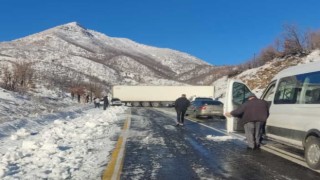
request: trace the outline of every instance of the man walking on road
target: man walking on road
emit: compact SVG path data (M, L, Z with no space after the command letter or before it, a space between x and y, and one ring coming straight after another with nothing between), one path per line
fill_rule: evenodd
M175 109L177 113L177 122L176 126L180 125L183 126L184 124L184 117L187 109L190 104L190 101L187 99L185 94L181 94L183 95L175 101Z
M103 105L103 109L106 110L106 109L109 105L108 96L105 96L103 99L104 104Z
M245 135L247 140L248 148L251 149L255 149L260 148L260 139L262 135L262 129L263 125L266 121L269 115L269 107L267 102L263 100L259 99L257 99L255 95L251 95L248 97L248 101L241 105L238 109L234 110L229 113L225 113L225 116L229 116L228 117L232 116L236 117L241 118L241 120L244 125Z

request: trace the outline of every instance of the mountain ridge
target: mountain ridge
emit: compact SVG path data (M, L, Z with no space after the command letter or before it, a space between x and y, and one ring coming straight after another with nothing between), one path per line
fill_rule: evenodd
M88 29L76 22L72 22L58 26L21 38L8 42L4 42L0 43L0 61L7 60L12 62L23 61L30 61L34 63L42 63L47 62L47 66L53 63L63 65L68 64L69 68L76 69L83 73L83 78L88 80L86 76L94 74L94 76L111 84L162 84L166 85L179 84L195 84L189 79L194 79L198 73L194 72L199 67L205 67L213 70L215 67L204 61L188 54L167 48L159 48L141 44L126 38L118 38L110 37L102 33ZM96 66L104 66L108 72L95 73L93 69L100 68ZM90 72L85 71L83 67L78 67L79 64L88 66L92 68ZM41 69L38 65L39 70L38 74L41 74ZM50 69L49 66L44 69ZM182 74L185 74L182 79Z

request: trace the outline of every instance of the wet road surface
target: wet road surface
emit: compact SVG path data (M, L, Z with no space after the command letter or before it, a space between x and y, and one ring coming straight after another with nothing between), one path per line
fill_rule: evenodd
M262 150L247 150L246 145L242 140L234 139L223 141L216 141L208 138L208 135L215 136L226 136L224 134L206 127L194 122L186 120L184 127L175 127L175 117L169 114L150 108L132 108L131 125L127 142L124 162L121 175L121 179L164 179L168 180L209 179L277 179L306 179L320 179L320 174L311 170L269 153Z

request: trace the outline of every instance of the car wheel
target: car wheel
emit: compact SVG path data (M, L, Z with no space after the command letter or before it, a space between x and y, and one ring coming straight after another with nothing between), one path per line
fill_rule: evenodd
M306 161L309 166L310 167L314 169L320 169L320 139L316 137L312 136L311 136L307 138L305 150L305 157Z

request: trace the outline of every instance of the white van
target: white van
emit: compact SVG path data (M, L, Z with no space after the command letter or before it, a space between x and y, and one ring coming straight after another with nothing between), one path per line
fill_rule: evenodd
M260 97L270 103L270 115L266 123L266 135L270 138L286 144L292 145L299 148L304 149L306 162L312 169L320 169L320 62L307 63L308 64L291 67L280 72L275 76ZM224 109L224 112L229 112L236 108L243 103L252 92L246 85L239 81L230 80L228 84ZM227 128L228 132L238 131L243 129L235 118L227 118Z

